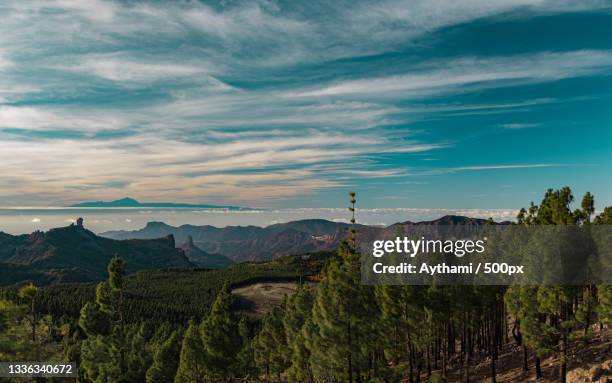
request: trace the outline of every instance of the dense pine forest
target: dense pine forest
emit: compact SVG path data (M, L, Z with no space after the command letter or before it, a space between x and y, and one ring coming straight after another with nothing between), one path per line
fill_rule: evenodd
M520 381L535 378L565 382L569 371L579 363L580 352L610 338L606 329L612 318L612 285L559 286L370 286L361 284L360 262L353 235L333 253L317 253L306 256L285 257L269 262L236 264L221 270L155 270L126 275L126 263L119 254L109 262L107 279L97 284L66 284L43 288L28 284L3 290L0 302L0 361L77 361L79 382L323 382L393 382L498 381L501 358L508 352L520 362ZM588 192L577 205L570 189L548 190L540 203L520 210L515 225L612 225L612 207L607 207L596 216L594 197ZM263 317L249 315L246 305L234 296L231 289L264 280L295 281L298 289ZM556 364L544 374L543 360L549 359ZM603 358L611 358L609 348Z

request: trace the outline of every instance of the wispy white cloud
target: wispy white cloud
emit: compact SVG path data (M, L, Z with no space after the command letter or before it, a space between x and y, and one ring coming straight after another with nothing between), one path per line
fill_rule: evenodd
M280 15L272 9L263 8L263 4L253 3L247 3L243 6L231 7L223 12L218 12L203 4L182 11L178 15L193 27L197 29L226 40L235 40L259 38L274 39L283 37L278 34L290 35L310 33L312 30L309 22Z
M227 69L243 65L274 66L308 62L317 62L379 53L393 50L407 43L443 28L485 18L500 16L522 18L568 12L589 11L610 7L607 1L502 0L498 1L471 0L458 2L446 0L426 1L389 0L374 4L366 1L352 2L350 8L341 3L309 3L289 2L282 4L270 2L233 2L229 4L206 5L200 2L160 2L156 3L64 0L16 2L4 5L3 32L12 38L12 45L44 40L71 42L90 50L93 43L114 47L125 38L145 42L187 36L194 30L211 38L208 45L200 47L208 58L221 64Z
M83 1L75 0L61 0L39 1L34 1L30 2L29 7L40 9L52 9L64 11L73 12L92 22L105 23L112 22L116 14L119 10L118 6L112 2L97 0L87 0Z
M120 58L115 55L95 55L83 58L78 66L66 69L92 74L99 77L113 81L140 82L147 82L159 80L166 80L187 77L196 77L200 76L204 77L207 70L205 64L195 65L190 65L170 63L153 63L132 61Z
M492 57L464 56L402 64L392 76L343 69L341 60L389 52L409 46L443 28L485 18L527 18L539 15L600 9L605 2L526 0L413 1L355 2L349 7L341 3L265 2L235 2L207 5L200 2L135 2L48 0L1 3L0 83L0 196L28 195L70 202L83 197L107 199L126 194L157 201L170 194L177 199L199 201L207 197L254 203L258 200L302 195L349 184L352 180L406 176L409 164L381 166L379 159L445 150L453 145L450 140L433 139L406 125L415 119L447 113L488 113L493 111L542 106L559 101L550 97L486 104L428 104L427 97L490 87L537 83L604 73L612 67L612 52L587 50ZM447 171L467 171L554 166L543 164L462 167ZM306 67L311 71L302 78L300 69ZM323 65L329 72L315 69Z
M409 144L407 141L405 146L401 144L396 147L390 147L380 151L383 153L412 153L427 152L432 150L441 149L450 146L449 144Z
M169 128L182 126L181 120L177 121L177 116L187 121L192 125L194 120L201 122L200 127L208 129L235 127L242 127L272 129L290 126L323 127L366 128L382 124L393 114L400 111L395 106L366 102L339 101L323 102L316 101L307 103L298 102L286 98L283 92L254 91L250 92L242 91L225 94L201 97L181 98L165 104L153 107L151 112L156 114ZM163 120L174 118L174 122L170 125Z
M114 130L128 127L129 123L121 118L110 115L101 115L97 112L85 111L74 112L63 109L52 108L4 106L0 105L0 128L35 130L56 130L95 131L112 129Z
M431 63L428 68L419 68L408 74L386 77L369 78L342 82L324 87L296 93L295 97L375 96L391 98L401 93L403 97L422 97L428 95L440 94L478 88L484 88L502 84L508 86L519 84L536 83L590 75L610 70L612 66L612 52L608 51L580 50L568 52L551 52L505 57L482 58L476 57L461 58L443 62Z
M174 141L148 135L101 141L84 140L0 141L0 162L4 164L0 172L0 178L10 181L0 189L0 195L12 195L26 190L30 193L48 193L61 200L76 200L83 190L87 190L88 196L105 199L118 194L127 194L154 200L169 194L187 200L221 196L226 199L253 202L259 197L270 198L309 194L322 189L342 186L342 179L387 177L402 174L398 169L377 169L362 165L357 169L352 169L351 159L385 150L391 143L374 139L366 135L352 135L350 146L341 145L345 138L339 135L308 134L296 137L252 138L242 140L202 144ZM116 183L118 179L131 181L128 183ZM318 164L335 163L333 167Z
M515 170L528 169L563 168L592 166L592 164L587 164L551 163L524 163L522 164L503 164L481 165L447 167L425 168L416 168L406 169L406 175L413 177L423 177L436 176L455 173L466 172L497 171Z

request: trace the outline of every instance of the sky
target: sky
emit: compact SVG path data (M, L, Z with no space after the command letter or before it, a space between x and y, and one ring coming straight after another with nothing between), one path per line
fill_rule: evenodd
M0 206L62 206L78 202L132 197L142 201L208 203L277 208L346 206L348 190L358 192L358 206L393 208L517 208L540 200L546 188L571 187L578 200L586 190L594 193L598 210L612 203L612 1L487 0L341 1L326 2L266 1L182 2L33 0L0 2Z

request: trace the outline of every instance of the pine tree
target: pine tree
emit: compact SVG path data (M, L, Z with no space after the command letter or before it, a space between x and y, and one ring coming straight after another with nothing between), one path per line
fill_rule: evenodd
M359 257L348 244L342 244L339 250L340 259L331 261L324 272L321 283L317 286L312 315L313 325L317 330L312 341L312 363L315 380L331 380L345 382L361 382L363 378L362 374L368 374L373 367L373 356L378 338L379 327L374 323L379 314L373 287L361 284L361 279Z
M100 309L100 306L95 303L87 302L81 310L79 320L79 325L89 336L102 335L106 336L110 334L111 326L110 318L108 314Z
M109 341L102 336L90 336L82 342L81 349L81 364L80 366L87 381L98 383L111 382L118 382L122 372L118 369L118 364L112 349Z
M34 284L30 283L19 289L18 297L26 301L28 308L29 314L27 319L30 325L31 331L31 340L34 345L37 341L36 336L36 325L38 321L38 312L36 309L36 297L38 290Z
M199 333L199 327L192 319L189 324L183 338L180 354L179 363L174 383L201 383L205 382L206 369L205 364L205 349Z
M607 206L609 207L605 207L603 211L595 218L594 223L600 225L612 225L612 206Z
M125 271L125 265L122 259L116 256L110 260L108 267L108 280L97 285L95 303L88 303L82 308L79 323L88 338L83 342L81 351L82 357L81 367L84 371L87 379L97 382L125 382L129 375L127 357L129 352L124 318L123 285L123 275Z
M600 285L597 290L599 303L597 309L598 317L600 321L604 323L611 324L612 322L612 285Z
M81 353L82 343L86 336L81 328L77 324L76 328L72 328L67 332L62 341L63 356L63 360L73 361L78 365L76 366L81 366L81 362L82 358ZM78 367L77 372L77 382L86 381L83 369Z
M400 360L405 358L408 349L407 345L412 326L411 318L414 313L412 305L416 304L412 286L386 285L381 285L376 287L376 294L379 304L381 312L380 324L385 330L381 333L384 346L385 355L395 366L399 365Z
M330 260L322 274L321 281L316 289L312 312L312 320L308 321L305 329L311 354L311 363L314 380L319 381L360 382L371 377L373 372L377 376L385 366L384 361L379 356L381 348L378 344L380 327L375 323L380 314L373 287L361 284L360 256L357 250L357 237L355 229L355 212L356 194L351 192L349 198L351 217L351 225L349 233L349 241L341 244L338 251L339 258Z
M379 285L375 290L381 311L380 325L385 328L383 335L384 349L386 357L394 363L394 365L398 365L400 360L405 354L406 333L404 334L406 327L402 316L404 303L402 298L404 287L396 285Z
M50 315L42 315L34 303L39 294L37 288L32 284L27 284L17 292L17 296L21 302L5 299L0 299L0 361L48 360L57 353L57 346L53 338L56 334L60 337L60 330Z
M287 343L290 354L290 366L287 372L288 378L292 381L299 382L312 381L312 372L310 366L310 351L306 346L304 329L305 325L311 314L313 302L313 298L311 293L305 285L300 285L295 293L288 299L283 320L286 333Z
M151 353L147 344L149 336L146 323L142 323L139 325L133 325L126 327L126 338L127 344L125 357L126 367L127 368L125 376L123 380L127 382L142 382L146 381L146 374L152 363Z
M587 191L584 196L581 203L581 210L578 210L575 214L581 217L582 220L587 223L590 223L591 217L595 211L595 204L594 197L591 193Z
M255 374L257 370L255 363L253 344L253 340L251 336L251 332L249 328L247 316L242 316L238 326L241 342L241 347L236 359L235 368L237 376L249 379L250 376Z
M210 314L202 324L200 328L201 335L206 354L205 360L208 374L215 380L225 379L232 376L234 372L232 367L235 367L235 358L241 347L241 339L238 329L238 324L232 312L232 298L229 282L226 282L218 294L211 310Z
M4 299L0 299L0 360L5 361L23 360L25 352L30 346L31 333L31 329L26 328L18 325L27 314L27 308L23 305L19 305L12 301Z
M181 351L181 345L177 331L174 331L167 340L163 341L154 348L153 362L151 366L147 371L146 376L146 383L166 383L174 381L179 365L179 358Z
M612 323L612 285L608 284L599 284L596 289L598 302L596 310L598 315L598 318L600 322L609 324ZM607 207L594 219L594 224L599 225L612 225L612 207ZM611 257L609 250L605 249L606 244L600 247L602 247L606 253L603 257L605 263L601 265L603 270L608 276L612 272L610 263ZM609 238L608 230L598 232L602 236L604 240Z
M289 354L285 329L283 321L284 311L284 306L276 307L263 319L262 327L254 342L255 361L258 368L266 377L269 382L271 376L275 375L280 382L281 375L289 366Z
M20 288L18 292L18 297L24 301L27 308L27 314L25 317L28 323L30 330L30 334L31 350L33 351L33 355L34 360L41 360L40 349L40 339L37 339L37 328L39 325L39 313L36 307L36 298L38 293L38 289L33 283L28 283L28 284Z
M541 376L539 357L556 351L560 359L559 372L561 382L565 382L569 351L570 335L582 319L587 327L590 319L592 287L588 285L583 287L575 286L522 286L520 296L519 309L514 308L521 321L526 342L536 351L536 376ZM528 212L523 208L518 217L519 224L530 225L588 225L594 210L594 198L588 191L582 199L581 209L571 210L571 205L574 199L571 191L567 186L558 190L548 189L539 207L532 203ZM575 268L572 263L572 259L586 259L591 249L589 231L559 230L554 237L550 229L532 239L532 249L539 248L537 261L548 266L548 271L553 277L574 272ZM580 248L583 253L576 253L577 248L570 243L578 238L585 245ZM579 233L580 237L559 236L558 233ZM569 249L573 253L562 256L558 256ZM551 235L552 240L548 240L547 235ZM566 240L569 246L562 242Z
M521 293L521 286L517 285L508 287L504 297L506 306L510 315L513 315L514 323L512 330L512 335L517 345L521 347L523 355L523 372L527 372L529 370L528 361L528 354L526 342L523 337L523 334L521 330L521 322L523 311L522 312Z

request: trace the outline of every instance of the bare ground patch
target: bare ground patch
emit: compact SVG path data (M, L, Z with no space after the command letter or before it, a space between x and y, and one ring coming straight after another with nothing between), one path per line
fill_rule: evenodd
M256 316L262 316L271 311L276 306L281 304L285 296L289 296L294 293L297 288L297 283L293 282L266 282L262 283L257 283L247 286L234 289L231 293L247 303L247 312Z

